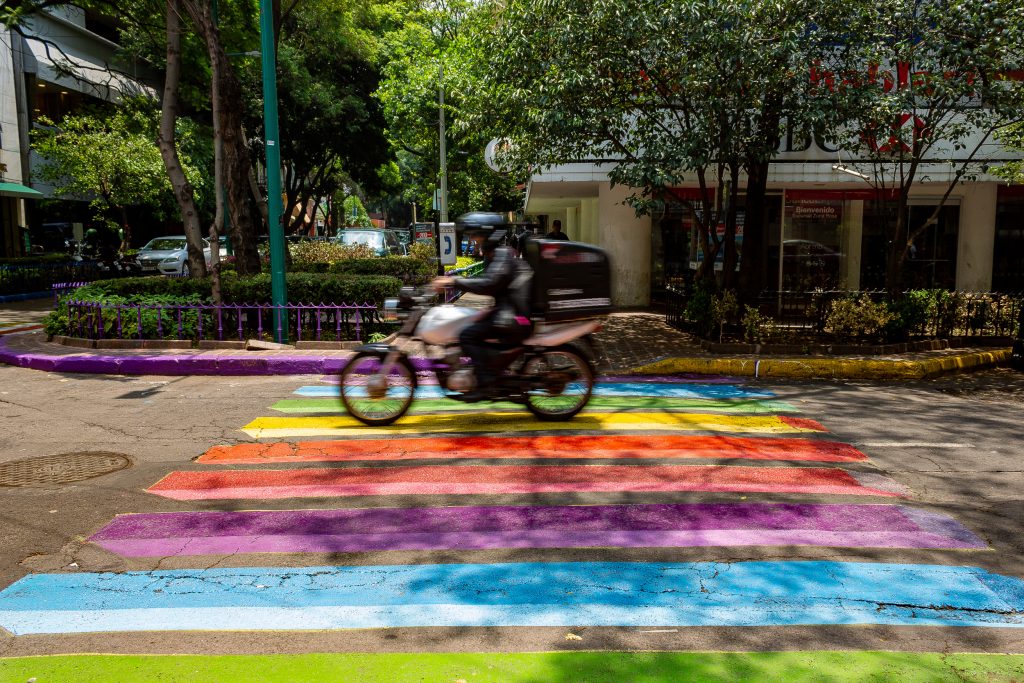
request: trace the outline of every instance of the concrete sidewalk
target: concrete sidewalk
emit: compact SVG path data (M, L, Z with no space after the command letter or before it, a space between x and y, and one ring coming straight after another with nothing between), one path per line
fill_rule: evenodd
M1009 361L1010 349L952 349L883 356L779 356L744 354L714 354L703 350L694 338L667 325L663 315L642 310L613 313L597 336L600 354L599 370L603 373L665 375L678 374L743 376L757 378L906 380L937 376L949 372L1001 364ZM3 304L0 310L0 334L0 356L0 363L53 372L141 375L240 375L329 374L338 372L353 354L351 350L296 349L256 350L226 349L91 349L68 346L50 341L38 328L51 306L49 298L34 301ZM468 296L459 303L476 307L484 303Z

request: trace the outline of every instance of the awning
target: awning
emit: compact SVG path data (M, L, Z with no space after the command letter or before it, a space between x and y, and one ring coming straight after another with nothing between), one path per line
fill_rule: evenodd
M7 182L0 182L0 196L8 196L30 198L40 198L44 197L43 193L29 187L17 183Z

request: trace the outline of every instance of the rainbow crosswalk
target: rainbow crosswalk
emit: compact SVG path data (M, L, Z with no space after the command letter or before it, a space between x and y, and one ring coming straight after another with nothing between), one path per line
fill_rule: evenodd
M986 544L958 520L915 503L914 493L876 469L865 452L827 437L826 428L770 392L727 382L615 379L602 382L589 409L568 423L541 423L511 406L468 406L445 399L436 386L425 386L414 412L393 426L370 429L339 413L335 385L305 386L241 429L253 442L210 447L192 469L171 472L147 488L151 494L206 509L121 514L89 539L106 551L133 558L215 557L217 568L111 573L31 574L0 592L0 625L17 634L217 630L284 630L435 627L888 625L1024 627L1024 581L969 565L969 553L988 552ZM796 560L716 562L546 561L552 549L674 549L756 546L838 548L960 552L966 564ZM402 552L400 563L322 565L324 554ZM260 556L284 553L295 566L258 566ZM464 553L465 562L437 564L435 552ZM530 552L532 561L502 561L502 551ZM207 509L220 500L229 510Z

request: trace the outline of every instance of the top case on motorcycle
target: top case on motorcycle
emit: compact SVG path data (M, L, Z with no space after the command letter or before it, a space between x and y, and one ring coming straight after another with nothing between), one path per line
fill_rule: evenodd
M609 258L604 250L593 245L570 241L533 239L527 243L524 257L533 271L530 299L531 316L534 320L552 323L586 319L607 315L611 310L611 278Z

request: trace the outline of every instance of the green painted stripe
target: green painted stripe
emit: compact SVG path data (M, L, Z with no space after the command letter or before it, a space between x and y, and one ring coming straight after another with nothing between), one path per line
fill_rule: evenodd
M595 397L590 398L586 411L591 412L634 409L675 411L694 410L723 413L752 414L799 413L799 409L788 402L751 399L688 399L645 397ZM450 399L422 399L414 402L410 413L421 414L456 411L467 412L521 410L522 406L509 402L502 402L470 404ZM311 414L338 413L343 410L339 399L324 398L281 399L270 408L285 413L307 413Z
M827 681L834 683L874 680L908 683L1019 681L1024 675L1024 655L881 652L593 652L499 653L470 653L322 654L250 656L134 655L67 655L0 659L0 683L38 681L127 683L217 681L260 681L266 683L305 681L358 681L362 683L408 683L425 681L483 683L488 681L566 683L584 681L599 683L686 681Z

